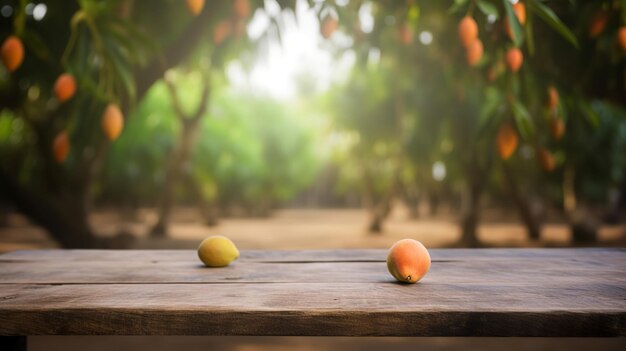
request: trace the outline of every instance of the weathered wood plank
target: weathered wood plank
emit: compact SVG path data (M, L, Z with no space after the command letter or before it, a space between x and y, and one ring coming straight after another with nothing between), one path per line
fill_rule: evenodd
M0 255L0 262L11 261L47 261L52 260L75 261L112 261L117 263L132 261L196 261L197 257L193 250L20 250ZM559 259L564 258L577 260L594 259L605 261L612 260L626 261L624 255L626 249L620 248L593 248L513 249L499 249L430 249L433 260L500 259L522 259L526 258L545 259ZM338 249L334 250L242 250L240 261L309 261L318 262L322 261L381 260L386 259L386 250L374 249Z
M112 285L105 287L90 285L66 286L12 286L0 299L0 333L5 334L110 334L265 335L327 335L466 336L470 335L493 336L624 336L625 313L615 312L611 296L578 298L575 290L564 294L558 289L542 291L559 298L551 300L540 298L534 289L517 287L503 288L484 287L449 290L449 296L442 296L437 286L407 286L396 284L337 284L327 288L333 295L317 284L249 284L141 285Z
M406 285L388 281L383 283L344 283L322 284L317 283L217 284L124 284L30 285L16 284L3 286L0 295L0 311L15 310L31 310L97 308L161 309L165 310L220 309L250 311L323 311L334 310L357 311L456 311L549 312L559 310L584 313L588 311L607 312L625 312L626 302L620 300L624 295L624 290L616 285L599 287L594 284L578 284L539 287L519 285L483 284L449 284L432 282L414 285Z
M307 282L312 283L357 282L389 282L394 280L388 273L383 260L379 262L335 262L281 263L237 262L228 267L215 269L205 267L195 262L163 262L153 263L129 262L118 264L95 262L84 262L79 265L71 262L48 262L0 264L0 284L92 284L125 283L131 284L146 283L226 283L230 282L247 283L290 283ZM560 260L549 261L545 260L535 261L462 261L436 262L422 282L434 281L454 284L491 283L514 285L529 285L542 286L547 284L553 286L578 282L601 284L608 282L619 283L626 287L626 275L621 267L616 264L590 265L589 263Z
M396 284L386 271L384 250L302 251L298 252L244 251L241 259L231 266L220 269L201 268L193 251L61 251L17 252L0 256L0 335L46 334L321 335L458 336L626 336L626 251L597 249L535 250L489 250L431 250L434 262L430 273L417 285Z
M384 264L385 250L367 250L321 251L317 260L312 252L286 252L284 256L274 251L245 251L242 258L228 267L216 269L203 267L193 251L96 251L90 260L91 251L84 250L66 252L64 256L57 256L58 251L42 251L45 259L38 259L37 251L19 252L0 256L0 284L13 283L38 284L125 283L276 282L381 282L393 280L388 274ZM436 250L431 250L434 262L432 270L426 279L434 278L450 283L463 283L491 281L506 282L513 284L554 284L579 280L583 278L588 282L602 282L615 279L626 285L626 274L622 274L626 265L626 251L614 250L599 252L592 250L582 255L577 249L564 256L565 250L555 250L554 257L545 255L540 249L529 253L524 250Z

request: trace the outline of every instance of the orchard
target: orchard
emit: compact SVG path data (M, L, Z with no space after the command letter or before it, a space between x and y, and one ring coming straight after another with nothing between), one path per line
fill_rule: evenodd
M455 210L463 246L480 246L477 230L484 206L500 206L514 212L525 227L529 240L539 240L546 212L555 213L570 227L572 242L594 242L601 223L624 221L626 192L626 1L459 0L449 1L283 0L185 1L91 0L34 2L17 0L0 2L0 194L2 202L20 212L65 247L121 247L131 240L128 235L102 236L90 222L90 212L102 206L155 208L156 218L148 235L159 237L168 236L172 209L178 204L194 205L211 226L236 209L250 216L266 216L316 185L323 168L337 170L333 197L356 193L369 216L366 231L383 234L385 221L399 202L412 209L427 198L432 212L443 202ZM330 52L335 62L350 61L345 78L335 80L324 90L307 93L305 87L289 103L230 89L232 65L254 66L269 44L285 42L290 22L302 11L314 12L318 49ZM318 154L328 147L329 134L339 140L323 158Z

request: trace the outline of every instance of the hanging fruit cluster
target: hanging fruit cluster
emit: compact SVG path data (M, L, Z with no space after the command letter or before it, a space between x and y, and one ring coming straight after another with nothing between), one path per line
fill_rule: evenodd
M115 141L120 135L124 127L124 116L122 110L116 100L120 89L114 85L118 83L98 81L98 92L89 91L89 95L81 92L87 89L89 81L81 82L80 77L88 74L73 69L70 61L73 51L76 46L76 38L71 34L60 61L60 65L65 68L57 77L53 84L50 96L54 97L59 107L70 104L73 100L77 100L76 95L86 97L97 96L100 101L104 102L100 122L101 130L105 138L109 141ZM213 43L218 45L224 42L230 36L240 37L244 35L246 28L246 20L250 17L252 9L249 0L234 0L229 4L232 15L227 19L217 22L213 28ZM17 16L14 25L15 34L7 37L1 42L0 51L0 58L5 69L10 73L19 70L28 54L22 41L24 34L24 20ZM58 131L51 144L51 158L58 163L64 163L70 154L72 137L70 131L73 127L68 126ZM81 8L73 16L71 25L73 32L78 25L84 23L93 39L93 49L105 50L100 43L101 39L98 34L93 32L98 29L92 23L97 16L97 8ZM186 0L185 4L190 14L195 17L201 15L206 8L206 0ZM118 15L124 19L128 19L133 6L124 3L124 15ZM112 77L118 72L113 70L101 73L100 77ZM102 58L113 57L105 52L96 52ZM107 67L107 63L99 65L101 72ZM328 27L327 31L334 31L337 24ZM133 89L126 89L127 93ZM87 86L81 86L84 82Z
M459 39L466 51L466 57L467 63L471 66L475 66L483 56L484 50L482 41L478 38L478 27L476 22L471 16L466 16L458 23L458 33Z

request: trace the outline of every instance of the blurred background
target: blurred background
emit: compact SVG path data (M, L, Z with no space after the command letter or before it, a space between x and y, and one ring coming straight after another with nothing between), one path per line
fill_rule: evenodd
M623 246L626 242L626 7L625 1L456 0L452 1L283 0L187 1L94 0L60 1L0 0L0 39L2 43L0 79L0 251L33 248L194 248L206 235L221 234L232 238L240 248L385 248L402 237L416 238L430 247Z

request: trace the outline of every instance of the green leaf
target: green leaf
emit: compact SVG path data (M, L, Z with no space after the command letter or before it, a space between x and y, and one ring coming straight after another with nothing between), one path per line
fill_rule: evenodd
M408 12L407 15L407 20L410 21L416 22L418 20L420 13L420 8L415 4L410 7Z
M109 64L115 73L116 77L131 101L134 101L136 94L136 88L133 74L132 67L125 56L123 51L123 47L118 46L116 42L107 37L104 37L104 42L107 49L107 56L110 61L105 61L105 64Z
M24 42L28 49L34 52L40 59L44 61L48 61L50 57L50 52L47 45L45 44L43 40L38 33L27 28L23 32L23 38Z
M499 14L497 9L495 5L490 2L486 0L477 0L477 5L480 11L487 16L493 16L497 19L499 18Z
M515 46L520 47L522 40L522 30L521 26L509 0L502 0L503 5L507 16L507 20L510 27L513 35L513 39Z
M15 34L19 36L23 33L25 26L26 19L25 8L27 4L27 0L20 0L19 5L15 7L15 12L14 21L13 25Z
M527 49L530 55L530 56L534 56L535 49L533 31L533 25L532 16L528 16L525 27L525 35L526 39Z
M483 135L498 119L498 113L504 105L505 101L504 96L498 89L493 87L490 87L485 90L485 100L480 110L479 121L479 135Z
M467 4L468 0L455 0L453 5L447 10L448 14L451 14L459 12L463 7Z
M550 8L536 0L528 0L526 3L531 11L540 17L545 22L555 30L569 42L577 48L580 48L577 40L573 33L567 28Z
M533 136L534 132L534 126L531 120L530 114L523 104L522 105L519 101L515 101L512 106L513 115L518 129L520 133L524 139L529 139Z
M600 118L598 114L591 106L589 102L581 98L582 99L578 99L578 104L581 111L591 125L592 127L597 128L599 124L599 118Z
M102 35L109 37L114 41L118 42L118 46L123 47L128 53L128 61L134 64L144 65L157 54L160 53L157 46L153 39L143 33L132 25L128 24L124 25L111 21L109 21L101 26Z

